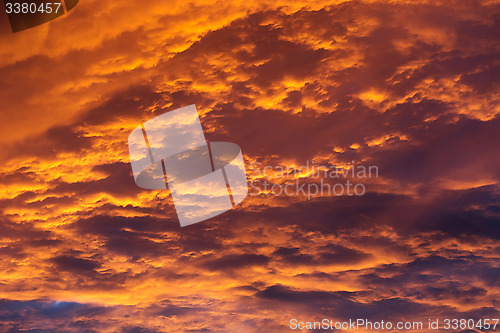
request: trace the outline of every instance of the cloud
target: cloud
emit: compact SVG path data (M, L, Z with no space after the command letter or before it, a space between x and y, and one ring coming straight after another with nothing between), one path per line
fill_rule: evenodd
M267 256L252 254L240 254L238 255L227 255L220 258L210 260L204 264L205 267L212 270L228 270L246 267L251 266L255 266L266 265L270 260Z
M61 255L50 260L57 265L59 270L86 274L84 273L95 272L95 270L101 266L99 262L94 260L79 258L67 255Z
M287 331L286 318L311 317L425 320L431 315L439 318L498 317L499 196L498 113L498 5L491 1L332 2L316 1L203 3L199 2L140 3L87 0L59 20L15 36L0 29L0 61L0 257L1 275L0 330L44 332L271 332ZM366 182L367 193L360 197L251 196L235 209L192 227L180 228L169 191L147 191L136 187L130 170L127 142L129 132L155 115L195 103L209 141L231 141L241 146L247 164L298 166L311 159L328 166L348 166L352 162L379 167L379 177Z

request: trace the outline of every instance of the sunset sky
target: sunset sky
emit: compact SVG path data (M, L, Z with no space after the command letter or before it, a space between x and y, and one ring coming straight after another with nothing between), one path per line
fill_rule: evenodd
M325 1L303 0L198 1L82 0L70 13L37 27L13 34L2 4L0 20L0 332L298 332L289 328L291 318L301 321L358 319L426 322L429 318L500 319L500 0ZM169 190L143 190L134 183L127 144L129 134L144 122L166 112L195 103L207 140L234 142L243 151L249 185L265 180L281 186L297 180L310 184L319 180L309 175L262 175L258 168L283 166L295 169L309 162L348 170L354 165L377 166L378 177L352 180L367 186L363 196L303 195L278 195L253 192L236 208L204 222L181 228Z

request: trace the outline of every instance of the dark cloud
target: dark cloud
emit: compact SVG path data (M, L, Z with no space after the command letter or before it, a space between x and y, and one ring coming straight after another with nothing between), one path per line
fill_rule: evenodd
M21 142L16 142L8 148L9 159L18 156L36 156L39 158L53 158L62 153L73 152L80 153L91 148L95 141L95 138L85 136L83 131L72 126L55 126L50 128L40 135L34 137L32 136L25 139Z
M354 300L355 293L341 292L333 292L310 290L302 291L280 285L276 285L268 287L264 290L257 293L257 297L278 302L291 303L295 304L309 313L316 313L321 310L321 314L345 320L353 319L353 316L361 316L366 319L376 320L382 318L392 319L401 318L410 315L416 318L428 312L438 310L433 306L428 306L400 298L391 298L365 303Z
M453 298L466 300L470 298L477 298L485 296L487 294L487 290L477 287L473 287L461 286L460 283L455 282L451 282L448 284L443 286L438 287L430 286L424 287L422 294L428 294L435 298L439 300L448 300Z
M192 228L185 228L181 229L176 218L172 215L174 211L173 206L168 208L164 207L157 213L166 217L129 217L98 215L75 222L69 229L88 234L102 236L105 241L105 245L110 251L128 256L137 259L143 256L172 256L182 253L198 253L205 250L216 250L222 248L222 239L229 238L233 235L232 230L214 230L210 224L202 224L196 225ZM176 237L166 237L164 233L170 233ZM130 208L132 212L137 208Z
M274 251L273 254L273 255L284 256L292 256L298 254L300 251L300 249L296 247L280 247Z
M115 123L119 121L136 121L138 127L142 120L148 120L147 117L153 117L152 115L148 115L145 109L150 106L164 104L164 96L154 91L152 87L145 85L133 85L117 92L106 101L97 107L87 111L76 124L89 126L102 125L108 123Z
M317 249L314 254L306 254L300 253L300 248L289 248L281 247L272 253L277 256L279 261L291 265L308 265L313 266L324 265L347 264L353 264L370 258L370 255L354 249L347 248L343 246L332 244L328 244Z
M28 331L29 332L76 332L79 330L74 330L71 323L77 318L82 318L103 317L113 309L94 305L71 302L62 302L38 300L24 301L17 301L4 299L0 301L0 317L1 327L6 332ZM87 330L84 332L92 332L92 330Z
M426 135L423 128L417 129L412 136L422 143L411 147L400 147L394 150L387 150L376 152L373 156L373 163L379 166L385 177L395 178L404 183L428 183L426 189L436 183L436 179L443 177L465 181L477 179L477 175L499 179L500 160L495 152L495 143L500 141L500 137L497 130L500 125L500 116L488 121L482 121L469 119L461 117L458 122L445 124L449 121L445 119L428 125L430 128L425 129ZM395 109L409 110L413 113L425 109L415 108L410 105L400 105ZM424 108L429 112L433 108Z
M14 244L16 245L11 245L3 247L0 247L0 257L4 258L9 257L17 259L22 259L26 257L27 256L21 244Z
M151 312L157 315L169 318L172 317L186 315L190 313L197 312L204 312L207 308L200 306L181 306L174 304L169 300L163 300L157 305L153 305L146 310Z
M480 93L484 93L498 91L500 72L500 66L496 65L497 66L491 66L484 70L478 72L467 74L463 74L460 81L472 87L476 92ZM500 57L500 54L496 54L495 57Z
M423 257L406 264L394 264L384 266L374 269L372 273L360 275L359 279L368 288L381 294L394 293L403 296L415 298L421 301L431 303L435 300L444 301L457 301L463 304L475 305L483 303L490 296L488 292L483 286L492 286L498 284L491 279L499 272L486 263L480 262L477 258L465 259L450 259L436 256ZM477 280L484 283L477 284Z
M85 274L91 272L96 272L94 271L102 266L98 261L89 259L79 258L73 256L67 255L61 255L51 259L51 261L57 265L60 270L69 272Z
M144 191L136 185L132 174L132 170L129 163L117 162L116 163L99 165L92 168L92 171L104 173L107 175L102 179L91 181L84 181L72 183L68 183L60 181L55 181L53 189L51 189L49 193L68 195L77 199L83 196L101 193L107 193L117 197L130 196L135 196Z
M324 247L324 251L319 252L319 262L327 264L339 264L354 263L365 260L370 258L370 255L358 250L352 249L337 245L329 244Z
M5 217L0 219L0 237L3 241L12 242L8 247L11 248L24 248L27 246L38 247L43 246L47 246L50 244L57 244L61 242L52 231L40 229L35 224L27 222L23 223L16 223Z
M204 263L205 267L211 270L218 270L222 271L255 266L265 266L271 259L263 255L251 254L231 254L215 259L211 259Z
M160 331L151 329L139 326L128 326L130 327L126 327L122 328L120 332L123 333L158 333L162 331Z
M161 219L150 217L127 217L111 216L101 215L79 220L71 227L80 232L97 235L104 237L106 246L110 251L136 258L146 255L152 255L157 256L171 252L172 245L169 241L161 242L157 242L150 239L158 233L179 229L172 219Z

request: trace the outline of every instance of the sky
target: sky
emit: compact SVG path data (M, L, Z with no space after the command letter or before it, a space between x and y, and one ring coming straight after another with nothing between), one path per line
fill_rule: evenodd
M48 23L13 34L6 15L0 12L0 332L289 332L291 319L303 322L323 320L421 321L427 324L428 319L494 319L500 317L500 104L500 2L496 0L334 1L182 1L82 0L72 11ZM251 194L236 208L203 222L181 228L169 190L145 190L134 184L127 142L129 134L144 122L166 112L195 103L207 140L234 142L243 152ZM364 195L306 195L254 190L267 181L279 187L288 184L318 184L319 178L305 172L279 173L280 166L295 171L308 163L347 170L360 166L375 166L378 176L324 179L332 185L350 180L365 187Z

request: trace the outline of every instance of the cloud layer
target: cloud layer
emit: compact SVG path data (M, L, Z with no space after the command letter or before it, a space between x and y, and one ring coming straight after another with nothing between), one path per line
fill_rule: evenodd
M0 77L0 268L0 330L7 332L287 332L292 317L302 321L329 319L409 320L426 322L430 318L499 318L500 258L500 110L498 99L500 66L500 6L497 1L312 1L155 2L87 0L59 20L13 35L3 14L0 23ZM252 194L236 209L205 222L181 229L168 191L145 191L135 185L128 158L127 135L144 121L178 107L196 103L208 140L233 142L241 146L247 165L296 168L308 162L347 169L354 164L378 166L379 177L366 180L365 196L320 196ZM281 186L297 179L313 184L318 179L303 176L265 177L248 168L249 182L267 180Z

